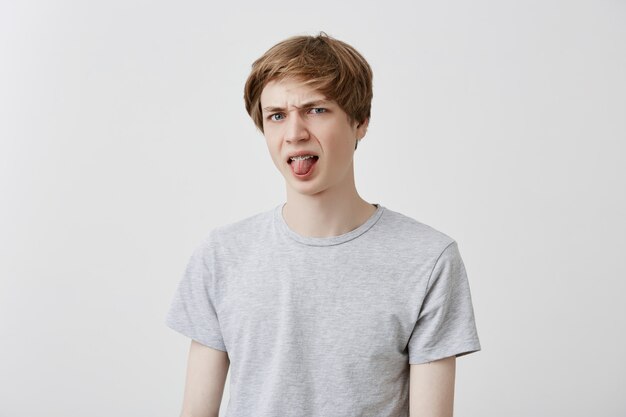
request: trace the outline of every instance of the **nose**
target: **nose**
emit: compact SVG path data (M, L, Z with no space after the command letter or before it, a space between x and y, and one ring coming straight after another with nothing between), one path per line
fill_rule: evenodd
M298 111L292 111L285 121L284 125L285 127L285 140L289 143L296 142L301 140L305 140L309 138L309 134L306 123L302 118Z

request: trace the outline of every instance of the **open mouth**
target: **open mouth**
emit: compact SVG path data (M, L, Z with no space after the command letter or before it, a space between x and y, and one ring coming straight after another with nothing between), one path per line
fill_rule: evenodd
M320 158L318 156L314 155L307 155L303 157L296 157L290 158L286 161L290 164L295 161L311 159L310 160L316 161Z
M293 173L300 176L308 174L312 169L316 162L318 161L319 157L314 155L305 155L303 156L293 157L288 160L288 162L291 166Z

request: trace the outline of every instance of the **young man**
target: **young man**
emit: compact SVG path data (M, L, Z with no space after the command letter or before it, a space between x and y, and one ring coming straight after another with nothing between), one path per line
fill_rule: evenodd
M274 164L285 178L287 202L241 221L212 229L192 255L167 316L167 325L191 338L182 416L217 417L228 369L232 372L227 417L328 417L369 416L374 417L452 416L456 357L480 350L467 276L456 242L449 236L411 218L359 197L354 182L353 156L368 127L372 94L372 71L363 57L352 47L323 33L318 36L295 36L277 44L254 62L244 93L247 112L264 135Z

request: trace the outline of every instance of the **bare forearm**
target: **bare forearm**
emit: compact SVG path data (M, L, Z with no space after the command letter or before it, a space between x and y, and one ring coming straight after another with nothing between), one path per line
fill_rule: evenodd
M226 352L213 349L193 341L190 347L184 396L181 417L218 417L226 378L230 362Z
M454 394L456 357L450 357L429 363L417 365L411 365L410 390L410 417L453 417Z

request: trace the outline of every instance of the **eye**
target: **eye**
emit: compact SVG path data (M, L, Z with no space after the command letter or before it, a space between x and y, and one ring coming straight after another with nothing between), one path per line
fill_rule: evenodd
M281 113L276 113L268 116L268 119L273 121L277 121L282 120L279 118L275 118L275 116L279 116L283 117L285 116Z
M314 114L318 114L323 113L327 111L327 109L323 108L312 108L310 111Z

